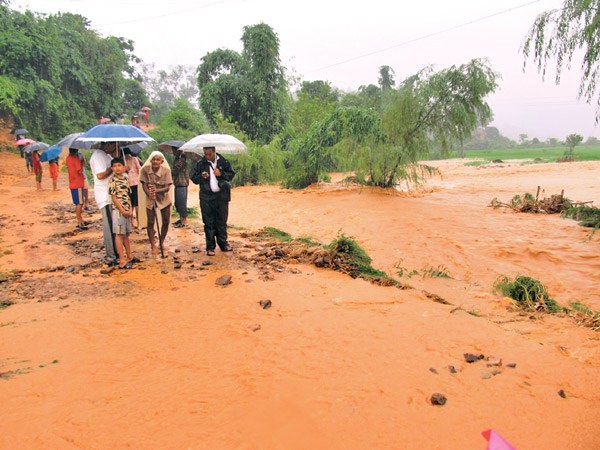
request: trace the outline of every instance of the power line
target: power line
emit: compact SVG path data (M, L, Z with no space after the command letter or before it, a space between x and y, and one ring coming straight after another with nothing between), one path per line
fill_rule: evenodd
M100 24L97 26L108 26L125 24L139 22L176 15L185 13L199 9L205 8L232 1L234 0L220 0L207 4L205 4L184 10L153 16L136 19L127 20L127 21L116 22L104 24Z
M479 22L519 9L542 1L543 0L535 0L528 3L511 8L461 24L416 38L396 44L386 48L374 51L354 57L312 70L305 72L310 73L319 71L344 64L353 61L377 54L382 53L395 48L413 43L425 39L470 25Z

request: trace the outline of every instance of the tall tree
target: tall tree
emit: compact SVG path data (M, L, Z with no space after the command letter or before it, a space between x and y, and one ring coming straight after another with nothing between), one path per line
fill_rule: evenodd
M590 102L595 98L598 106L596 116L596 123L600 122L600 95L598 95L598 82L600 78L600 3L596 0L566 0L560 8L547 11L539 15L526 36L523 47L523 53L526 61L531 56L536 64L539 71L544 77L550 61L556 60L556 84L560 83L563 67L570 68L574 56L583 50L583 58L581 66L582 73L579 90L579 96Z
M107 113L122 103L125 80L135 77L133 65L137 60L133 54L133 43L117 37L101 38L97 33L89 28L89 22L82 16L67 13L46 16L27 11L20 13L0 4L0 104L5 114L10 114L16 123L29 129L33 137L40 139L50 139L60 137L68 132L86 127L94 123L96 118Z
M395 84L395 73L390 66L384 65L379 68L379 77L378 81L380 88L384 91L388 90L393 88Z
M200 92L200 106L210 121L214 124L214 117L219 114L228 121L236 123L252 139L267 143L282 128L286 118L289 99L283 67L279 58L279 38L269 25L261 24L244 27L242 36L243 50L241 54L231 50L219 49L204 55L198 68L198 85Z

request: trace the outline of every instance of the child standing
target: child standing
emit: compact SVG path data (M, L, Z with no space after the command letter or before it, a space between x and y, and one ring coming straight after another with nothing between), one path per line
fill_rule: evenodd
M36 185L38 192L43 190L41 185L42 179L42 168L39 151L32 151L32 165L33 171L35 175Z
M115 239L116 248L119 258L119 269L131 269L135 268L135 262L140 261L132 257L129 239L132 227L131 217L133 212L131 203L129 182L125 174L125 164L122 158L114 158L111 162L111 168L113 175L109 183L109 194L112 200L112 222Z

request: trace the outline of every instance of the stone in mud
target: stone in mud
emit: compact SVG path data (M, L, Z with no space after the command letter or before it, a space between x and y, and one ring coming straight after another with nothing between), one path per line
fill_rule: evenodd
M506 364L506 367L512 368L516 368L516 365L518 364L514 363L508 363L510 364Z
M484 379L490 379L492 376L492 374L486 371L482 371L481 374L481 378Z
M435 393L431 396L430 401L432 405L436 405L443 406L447 402L447 398L442 394L440 393Z
M435 374L438 374L438 371L434 368L430 368L429 371Z
M565 398L566 398L566 394L563 389L562 389L557 392L560 397Z
M247 283L251 283L255 281L252 279L248 279L244 281Z
M501 366L502 364L502 358L491 355L487 358L488 363L487 364L488 367L497 366Z
M458 373L457 372L454 366L453 365L449 365L448 368L450 372L450 373L454 374Z
M181 263L178 263L174 264L174 269L181 269L182 265Z
M255 332L261 329L261 325L259 324L253 324L248 327L251 331Z
M272 306L272 304L271 300L267 300L269 299L265 300L262 300L258 302L262 309L266 310Z
M478 360L478 358L476 355L469 353L465 353L464 356L465 361L468 363L472 363Z
M162 272L160 273L164 274L168 274L168 270L164 269L160 271Z
M75 266L72 266L68 267L65 271L65 273L71 273L76 271L76 267Z
M218 278L215 282L218 285L222 286L226 286L230 284L231 282L232 276L229 274L225 274Z
M206 260L202 262L203 267L204 266L208 266L214 264L210 261Z

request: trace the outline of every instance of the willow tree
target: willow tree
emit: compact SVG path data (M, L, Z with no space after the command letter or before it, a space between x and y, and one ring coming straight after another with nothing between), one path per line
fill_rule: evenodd
M434 72L431 66L405 80L398 89L388 89L382 99L382 112L380 116L375 110L354 107L337 109L326 119L313 125L303 140L296 144L296 163L288 178L288 186L301 187L323 178L323 163L327 155L327 149L347 138L352 143L346 146L343 156L347 169L355 171L357 181L376 186L391 187L404 180L417 182L436 171L428 167L418 164L419 159L427 155L432 145L447 150L460 143L479 125L486 125L493 115L485 97L497 88L497 75L484 60L474 59L469 63ZM298 176L301 169L305 171L303 177Z
M570 68L574 56L583 53L581 68L582 72L579 89L579 97L585 99L589 104L596 98L597 106L596 123L600 122L600 96L598 92L598 82L600 78L600 3L596 0L566 0L560 8L547 11L539 15L527 35L523 47L523 53L526 59L532 57L536 64L539 71L544 77L551 61L556 61L556 73L555 80L556 84L560 83L563 67Z
M213 118L219 114L228 121L236 123L250 138L266 143L281 130L286 118L288 102L287 85L284 74L284 69L279 58L279 38L269 25L262 24L244 27L242 38L243 50L241 54L231 50L219 49L204 55L198 68L198 85L200 92L200 106L207 117L214 123Z

